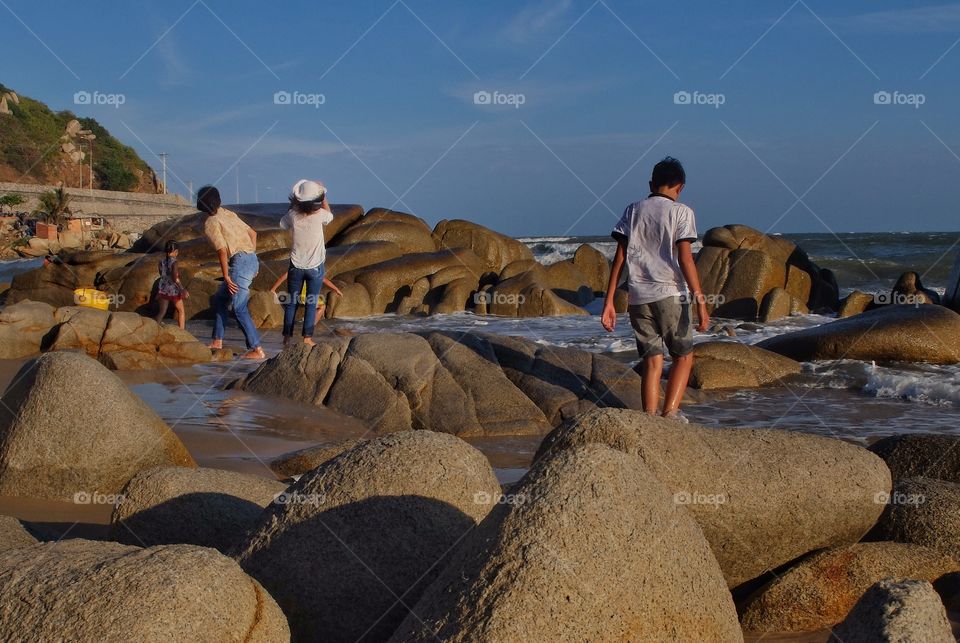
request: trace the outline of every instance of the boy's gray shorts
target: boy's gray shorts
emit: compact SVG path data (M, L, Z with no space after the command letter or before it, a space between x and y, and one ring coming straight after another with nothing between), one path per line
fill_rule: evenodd
M664 348L673 357L680 357L692 353L693 343L690 304L682 302L680 297L670 297L659 301L628 307L629 318L635 333L638 351L641 358L663 354Z

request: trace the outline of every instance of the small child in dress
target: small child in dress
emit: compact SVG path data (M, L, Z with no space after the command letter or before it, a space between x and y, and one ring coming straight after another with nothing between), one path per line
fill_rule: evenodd
M165 246L166 256L159 262L158 267L160 278L157 296L159 311L155 321L161 323L167 312L170 303L174 303L174 316L180 329L185 328L185 311L183 301L189 297L187 289L182 285L177 260L179 252L177 241L169 240Z

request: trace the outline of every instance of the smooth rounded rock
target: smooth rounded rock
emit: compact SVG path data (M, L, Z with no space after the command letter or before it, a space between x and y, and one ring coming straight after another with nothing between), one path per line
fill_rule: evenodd
M77 353L51 352L24 364L0 400L0 495L10 495L73 500L77 495L88 496L97 492L111 494L118 492L138 471L154 466L196 466L180 440L151 408L139 398L116 376L95 360Z
M441 640L453 643L463 641L742 641L731 595L703 534L688 512L673 502L672 495L643 464L628 455L595 444L574 448L535 466L497 505L477 530L467 534L438 579L432 584L391 638L392 643Z
M857 603L843 623L834 628L828 643L954 643L955 639L943 603L928 581L890 578L881 581L870 588Z
M489 499L499 497L500 487L484 455L458 438L429 431L411 431L367 441L327 462L303 477L278 501L266 510L237 557L243 568L269 590L288 616L295 639L333 641L386 640L445 564L448 551L487 514L491 507Z
M641 459L697 520L710 543L730 587L735 587L813 550L857 542L875 524L885 506L876 499L890 493L890 474L883 461L866 449L832 438L783 430L712 428L677 422L630 410L604 409L583 414L550 433L539 447L535 461L583 444L602 443Z
M244 574L236 562L211 549L185 545L159 546L145 549L113 543L76 540L53 542L0 552L0 640L101 642L106 641L185 641L282 643L290 640L289 627L277 604L258 582Z

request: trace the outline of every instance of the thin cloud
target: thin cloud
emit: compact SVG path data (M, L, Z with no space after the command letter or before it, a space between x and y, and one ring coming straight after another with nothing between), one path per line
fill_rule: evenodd
M544 34L555 30L568 15L573 4L572 0L550 0L539 2L535 5L522 10L511 19L502 32L506 38L514 42L523 44L535 40Z
M859 31L881 33L924 33L957 32L960 28L960 3L947 4L870 12L839 19L839 23L847 28Z

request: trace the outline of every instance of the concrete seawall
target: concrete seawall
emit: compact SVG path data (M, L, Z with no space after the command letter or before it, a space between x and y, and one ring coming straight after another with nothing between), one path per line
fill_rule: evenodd
M87 217L103 217L118 231L140 233L160 221L189 214L197 210L177 194L150 194L89 189L66 188L66 192L70 195L71 207L74 213ZM31 212L36 208L41 194L54 189L58 186L11 183L0 182L0 194L19 194L25 198L26 202L14 209Z

